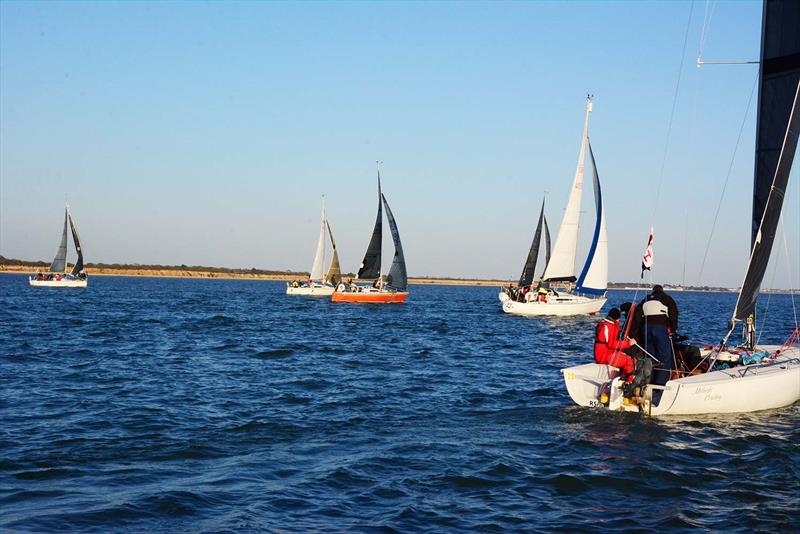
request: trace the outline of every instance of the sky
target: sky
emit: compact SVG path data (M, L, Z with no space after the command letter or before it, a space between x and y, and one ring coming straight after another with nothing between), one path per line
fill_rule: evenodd
M700 49L707 60L756 60L759 56L761 4L757 2L60 2L0 2L0 256L49 261L59 244L65 195L69 200L89 262L204 265L248 268L309 270L314 255L323 193L345 271L357 270L371 233L376 209L375 160L382 160L383 190L397 219L410 276L518 278L532 237L543 195L554 239L565 206L578 155L586 94L594 94L591 137L607 208L610 281L636 281L650 225L656 230L653 282L739 286L749 249L756 102L746 111L757 74L756 65L694 66ZM764 282L767 287L797 287L800 283L800 191L795 164L784 211L784 223ZM594 223L591 187L585 188L579 270ZM700 270L720 198L723 203L701 277Z

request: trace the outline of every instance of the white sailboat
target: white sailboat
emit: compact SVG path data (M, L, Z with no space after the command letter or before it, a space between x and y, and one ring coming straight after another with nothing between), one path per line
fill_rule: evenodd
M295 281L287 283L286 295L321 296L329 296L333 294L336 286L341 280L341 271L337 248L331 228L325 214L324 200L323 205L319 237L309 279L304 281ZM323 272L325 257L325 237L326 231L329 236L333 254L327 273Z
M640 411L655 416L747 412L785 407L800 400L800 324L796 327L783 345L756 346L755 312L757 299L773 245L800 131L800 68L796 60L800 53L800 2L766 0L763 20L755 170L750 258L728 330L719 346L700 351L707 364L707 372L671 379L663 386L647 385L638 399L626 399L623 394L622 381L617 368L593 363L562 369L567 390L575 404L613 410ZM738 348L727 347L728 341L737 323L744 324L745 343ZM663 390L657 402L653 390Z
M82 248L78 232L68 204L65 203L65 215L61 241L55 257L48 272L32 274L29 278L29 285L37 287L87 287L88 276L84 271L84 265ZM72 269L68 271L67 256L67 235L69 225L77 255L76 261Z
M606 224L600 182L589 138L589 117L592 110L592 98L587 96L584 128L577 167L567 205L551 255L543 274L541 284L548 290L545 298L529 298L520 302L500 296L504 312L517 315L538 316L552 315L559 316L570 316L597 313L605 303L608 278L608 254ZM587 155L589 160L594 189L596 220L591 246L579 276L575 277L575 268L582 197ZM527 295L535 296L534 291Z

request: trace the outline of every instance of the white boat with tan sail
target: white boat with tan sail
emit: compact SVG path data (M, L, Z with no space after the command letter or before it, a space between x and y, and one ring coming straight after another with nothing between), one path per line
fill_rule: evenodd
M592 363L562 369L567 391L575 404L611 410L640 411L654 416L732 413L782 408L800 401L800 324L796 326L783 345L757 346L756 341L756 304L775 238L800 133L800 34L800 3L792 1L766 0L763 12L758 111L756 138L751 247L747 268L727 331L719 345L700 350L703 361L688 373L674 372L664 386L645 385L638 396L625 398L622 378L615 367ZM739 322L743 325L744 343L736 348L727 345L731 335ZM661 389L660 400L653 392Z
M88 281L88 276L84 271L84 264L82 246L78 232L68 204L65 203L65 215L61 241L55 257L48 272L32 274L29 278L29 285L36 287L55 287L86 288ZM67 257L68 225L70 230L77 255L77 259L71 270L68 270Z
M592 96L587 96L584 127L577 166L566 208L553 249L543 273L539 288L525 293L521 301L509 298L509 294L499 296L504 312L517 315L536 316L571 316L597 313L605 303L608 278L608 252L606 223L600 181L589 137L589 117L592 110ZM594 188L596 219L592 240L585 262L579 276L575 277L575 264L577 251L580 216L585 170L588 165Z
M298 280L287 283L286 295L317 296L329 296L333 294L336 286L341 280L341 269L336 245L330 224L326 217L323 197L323 206L319 236L314 259L308 280ZM323 274L325 259L325 239L326 231L329 237L332 249L332 259L327 271Z

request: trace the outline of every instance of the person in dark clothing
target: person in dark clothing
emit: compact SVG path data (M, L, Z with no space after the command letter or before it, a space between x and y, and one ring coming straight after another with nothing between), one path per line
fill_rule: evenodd
M660 362L659 368L654 370L652 383L658 385L665 385L670 377L670 373L674 366L674 359L671 341L671 337L678 329L678 310L674 299L665 293L661 285L655 285L651 293L642 300L634 312L632 326L637 326L639 330L640 340L644 342L645 349ZM654 394L654 400L661 397Z

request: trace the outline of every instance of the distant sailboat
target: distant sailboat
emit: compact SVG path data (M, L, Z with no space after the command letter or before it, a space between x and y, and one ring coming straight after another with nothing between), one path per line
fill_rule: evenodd
M551 239L548 225L544 210L546 204L543 200L537 225L528 255L518 282L516 287L511 286L502 288L498 296L500 301L504 302L508 300L518 300L521 295L535 295L535 292L522 292L531 290L534 279L542 237L544 234L545 242L545 265L550 262L551 248Z
M592 98L587 96L584 129L577 167L567 205L552 252L542 277L541 287L545 288L540 299L537 293L529 292L522 301L501 297L504 312L519 315L549 315L566 316L598 313L606 301L608 274L608 251L606 225L600 181L589 137L589 116L592 110ZM580 275L576 279L575 270L580 214L587 154L593 179L596 215L596 220L592 242Z
M622 388L623 380L616 367L593 363L562 369L567 391L576 404L603 409L642 412L655 416L750 412L785 407L800 401L800 324L796 326L783 345L756 346L755 316L756 304L775 238L800 132L800 3L793 0L766 0L763 11L759 95L754 174L751 249L745 275L725 337L718 346L699 349L703 360L688 372L672 370L670 380L663 386L647 384L638 399L625 399ZM728 341L738 322L744 326L744 345L729 348ZM661 390L660 399L653 395L653 390Z
M341 282L332 296L332 302L391 303L403 302L409 295L407 288L408 283L406 266L398 229L393 214L381 189L380 174L378 169L378 208L376 221L368 247L357 275L357 279L375 280L372 285L359 285L352 282L346 284ZM382 276L382 223L384 206L395 249L391 267L387 276Z
M316 252L308 281L295 281L288 283L286 293L290 295L319 296L329 296L333 294L336 286L341 280L341 271L338 253L331 227L325 215L324 201L320 229ZM333 255L327 273L323 274L325 255L325 232L328 233L333 251Z
M88 276L84 271L84 264L82 248L77 228L70 211L69 206L65 203L65 216L61 241L55 257L47 273L37 273L29 277L29 285L41 287L87 287ZM71 271L67 270L67 239L68 226L69 226L77 254L77 259Z

